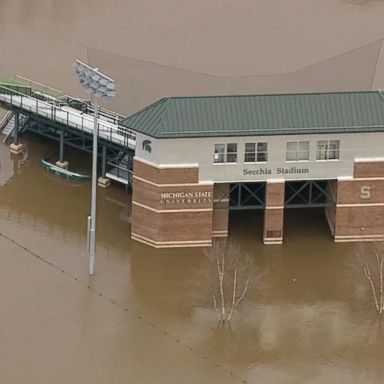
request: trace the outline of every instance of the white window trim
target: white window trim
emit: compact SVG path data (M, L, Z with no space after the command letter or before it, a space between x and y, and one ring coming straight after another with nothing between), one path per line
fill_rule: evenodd
M238 143L236 142L236 143L230 142L232 143L215 143L214 146L219 145L224 145L224 152L219 154L225 157L223 162L215 162L215 151L213 154L213 165L237 165L238 163L239 153L238 151L234 152L227 152L227 148L228 144L236 144L236 148L238 148ZM237 161L235 162L226 162L228 154L233 155L235 154L236 156Z
M341 145L340 145L341 143L340 139L325 139L323 140L318 140L316 141L315 160L317 162L336 162L341 160L341 148L340 150ZM332 141L337 141L339 142L339 146L337 150L339 155L340 156L336 159L328 159L330 158L324 159L317 159L317 156L319 151L318 146L318 142L321 141L325 141L328 143L327 145L328 147L326 151L328 157L329 155L330 148L329 150L329 143Z
M306 162L310 162L311 160L311 141L309 140L293 140L291 141L286 141L285 152L285 162L288 163L296 163L300 162L301 163ZM288 160L286 158L287 156L287 152L296 153L296 158L297 158L299 153L306 152L308 152L308 159L304 159ZM302 142L307 142L308 144L308 150L300 150L299 147L299 143ZM296 143L296 151L289 151L287 149L288 142L289 143Z
M245 142L244 145L243 159L245 159L245 155L248 154L253 154L255 155L255 159L257 159L257 155L260 153L263 153L267 155L267 160L269 157L269 146L270 142L268 141L258 141L254 142ZM243 160L243 164L268 164L269 162L269 160L265 161L256 161L258 160L252 161L247 161ZM255 151L253 152L246 152L245 149L245 145L248 144L255 144ZM267 150L258 152L257 150L257 146L259 143L263 143L267 144Z

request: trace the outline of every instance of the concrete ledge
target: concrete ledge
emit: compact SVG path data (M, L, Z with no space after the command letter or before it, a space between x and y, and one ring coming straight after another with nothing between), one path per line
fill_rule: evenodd
M283 238L263 238L263 243L266 245L282 245L283 243Z
M216 231L212 231L212 237L228 237L228 231L226 230L221 230L223 231L218 230Z
M10 152L17 155L21 153L24 149L24 145L21 143L17 144L13 143L11 144L10 145Z
M110 186L111 184L111 183L110 179L102 177L99 177L98 180L98 186L102 188L106 188Z
M334 241L337 242L359 242L366 241L364 242L371 241L383 241L384 239L384 235L337 235L339 236L335 236Z

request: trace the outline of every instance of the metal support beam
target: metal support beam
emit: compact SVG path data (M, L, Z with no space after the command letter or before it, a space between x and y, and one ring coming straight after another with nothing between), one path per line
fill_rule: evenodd
M60 132L60 146L59 157L59 161L62 163L64 163L64 136L65 134L64 129L61 129Z
M232 184L229 191L229 210L250 209L263 209L265 206L265 182L258 182L254 183L240 183Z
M326 207L336 203L334 197L327 186L329 181L325 180L311 180L309 181L290 181L286 182L285 200L284 204L286 208L299 208L322 207Z
M104 178L106 178L106 174L107 156L107 148L104 144L102 147L102 161L101 176Z
M20 113L17 111L15 111L15 119L14 136L13 143L16 145L20 144L19 143L19 138L20 120Z

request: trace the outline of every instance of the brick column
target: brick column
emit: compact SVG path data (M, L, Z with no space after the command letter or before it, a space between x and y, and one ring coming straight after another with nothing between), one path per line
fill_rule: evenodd
M283 229L284 209L284 205L285 183L281 181L276 182L272 181L266 183L265 209L264 216L264 223L263 240L264 244L282 244L283 240Z
M229 184L215 184L214 187L213 217L212 237L227 237L228 235L229 204Z
M198 178L198 167L163 167L159 168L135 158L134 167L132 206L132 225L131 238L157 248L210 246L212 242L213 195L213 184L199 183Z
M335 242L362 241L384 241L384 161L359 161L354 164L354 179L342 179L338 181L337 190L337 197L335 227Z

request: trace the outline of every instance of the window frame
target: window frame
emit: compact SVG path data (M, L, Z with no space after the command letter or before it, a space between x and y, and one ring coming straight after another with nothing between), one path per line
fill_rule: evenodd
M226 157L225 152L226 145L222 143L218 143L214 145L214 155L213 160L214 164L224 164L225 162ZM222 152L220 151L218 151L218 149L221 145L222 147ZM220 158L222 159L220 162Z
M236 143L230 142L232 143L215 143L214 146L214 150L213 163L214 165L227 164L237 164L238 156L238 144ZM233 146L232 150L228 151L228 146Z
M310 161L310 141L308 140L298 140L294 141L287 141L286 144L286 154L285 161L288 162L306 162ZM295 154L294 158L290 159L288 158L288 154ZM288 149L288 148L290 144L294 144L295 149ZM303 144L307 146L307 149L302 149L299 147L303 145ZM302 154L306 154L305 158L300 158L301 153Z
M226 146L226 163L228 164L232 164L237 163L238 152L237 149L237 143L227 143ZM235 151L232 150L231 152L228 151L228 147L230 146L234 146ZM229 156L233 156L234 161L229 161Z
M250 164L267 163L268 161L268 142L248 142L244 144L244 163L246 164ZM253 147L253 151L247 151L247 145L252 145ZM253 160L247 160L247 155L253 155ZM264 154L265 158L266 159L261 160L258 158ZM264 145L265 145L265 150L259 148Z
M316 161L320 162L329 161L339 161L340 159L340 141L338 138L337 140L333 139L330 139L326 140L317 140L316 145ZM319 143L326 143L325 145L325 149L323 150L319 147ZM330 148L332 144L331 143L335 144L336 142L338 147L334 148ZM333 153L337 154L337 157L331 157L330 154ZM326 158L321 158L322 156L321 155L324 150L324 157Z

